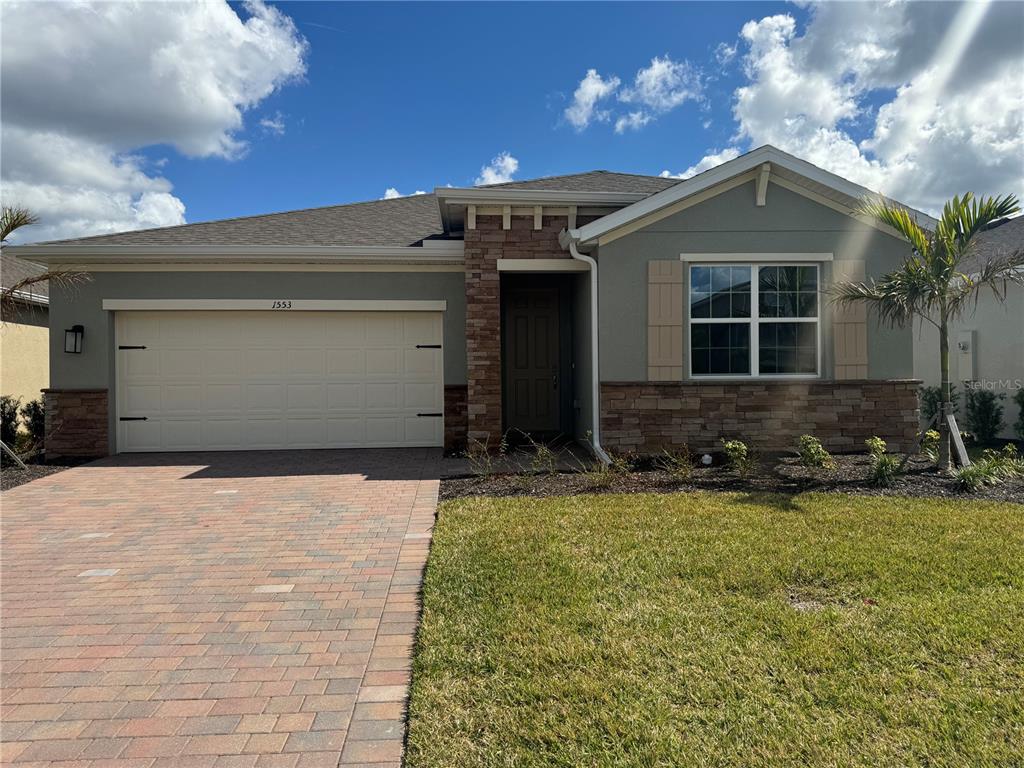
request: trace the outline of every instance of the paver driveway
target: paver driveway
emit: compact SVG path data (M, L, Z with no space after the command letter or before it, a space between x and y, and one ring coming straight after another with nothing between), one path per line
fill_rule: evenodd
M135 455L108 459L32 482L3 494L2 575L3 761L88 766L278 766L397 765L401 759L410 651L417 618L417 598L435 513L439 451L382 450Z

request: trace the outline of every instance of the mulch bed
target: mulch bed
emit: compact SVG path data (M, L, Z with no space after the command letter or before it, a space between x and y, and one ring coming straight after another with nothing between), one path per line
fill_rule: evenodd
M904 473L887 487L877 487L870 480L870 458L865 455L835 455L836 467L829 469L802 467L794 456L765 461L758 469L743 477L723 466L695 467L688 478L680 478L662 470L654 469L616 473L595 473L569 472L545 474L495 474L488 476L459 477L442 480L439 494L442 500L476 496L521 496L544 497L594 493L665 493L695 491L716 491L793 494L808 492L838 492L875 496L939 497L955 499L1024 502L1024 480L1015 480L970 493L960 491L953 480L938 473L933 463L923 457L911 458Z

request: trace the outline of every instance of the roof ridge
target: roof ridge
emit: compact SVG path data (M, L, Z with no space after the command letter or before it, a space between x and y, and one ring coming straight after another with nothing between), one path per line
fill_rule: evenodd
M492 184L479 185L475 185L476 188L492 188L539 181L569 178L584 176L594 174L611 174L623 176L630 176L648 179L656 179L670 181L679 181L658 175L652 175L604 169L591 169L591 170L572 173L555 174Z
M431 198L435 197L433 193L426 193L419 195L407 195L394 198L385 198L327 205L256 214L252 214L193 222L187 222L182 224L159 227L151 227L133 230L122 230L117 232L33 243L31 245L49 245L70 242L78 242L95 239L106 238L116 235L166 231L206 224L219 224L224 223L318 211L324 211L335 208L346 208L383 203L391 203L395 201L416 198Z

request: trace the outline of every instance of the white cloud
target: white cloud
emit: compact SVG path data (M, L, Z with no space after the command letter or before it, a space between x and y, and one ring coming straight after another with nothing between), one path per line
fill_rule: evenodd
M281 136L285 134L286 128L284 117L279 110L272 116L265 117L259 120L259 125L263 128L265 132L277 136Z
M22 240L66 237L183 223L184 207L155 163L149 167L135 153L141 148L165 144L190 157L239 158L245 154L244 114L277 89L304 74L307 45L290 19L277 9L252 0L240 17L226 2L164 3L4 3L1 51L3 200L31 207L42 223L22 231Z
M615 123L615 132L620 134L630 129L634 130L638 130L647 125L654 117L648 113L640 110L638 110L619 117Z
M596 108L599 102L612 96L618 88L621 81L615 75L605 79L594 69L589 69L575 90L572 104L564 110L564 115L567 121L578 131L585 129L592 121L608 121L609 111Z
M487 165L482 167L480 173L474 184L481 185L504 183L511 181L519 166L518 160L505 150L497 156Z
M410 195L404 195L395 188L393 187L388 187L385 191L384 195L382 199L387 200L408 196ZM422 190L416 190L411 196L423 195L427 193Z
M738 125L738 138L754 145L770 143L863 185L934 213L948 196L968 190L983 194L1024 193L1024 50L1020 45L1020 14L1016 4L828 3L814 6L804 35L797 35L795 22L789 15L771 16L744 25L740 36L747 49L742 60L748 83L736 90L733 113Z
M722 41L715 49L715 58L719 65L723 66L732 62L735 58L738 48L736 44L730 45Z
M667 57L654 57L649 66L638 71L631 87L623 89L619 94L619 99L624 102L640 104L659 114L671 111L689 100L697 100L701 98L702 89L698 71L687 61L675 62Z
M668 170L663 170L659 175L664 178L686 179L710 169L735 158L741 154L740 150L734 147L728 147L721 151L713 150L707 154L697 163L691 166L682 172L673 174Z

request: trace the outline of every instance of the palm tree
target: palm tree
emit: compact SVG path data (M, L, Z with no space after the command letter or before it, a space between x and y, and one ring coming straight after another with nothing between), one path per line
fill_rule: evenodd
M70 288L88 278L87 274L77 270L56 267L47 269L0 288L0 318L14 315L18 308L25 304L24 296L31 293L34 286L45 283L65 288ZM35 224L39 221L28 209L18 206L3 206L0 210L0 244L6 243L9 236L17 229Z
M927 231L918 224L908 210L886 199L868 199L861 205L861 212L894 229L911 244L913 255L900 267L875 281L837 283L831 290L835 302L842 304L862 302L875 311L881 321L891 326L904 327L918 317L939 329L941 392L939 467L944 471L950 471L950 434L945 415L952 413L949 368L949 327L969 306L976 303L983 289L990 288L1000 302L1005 300L1007 282L1024 283L1024 270L1019 269L1024 259L1022 252L999 256L983 264L971 266L967 274L965 261L972 254L974 237L991 223L1021 210L1015 196L975 198L971 192L959 197L954 197L946 203L934 231Z

